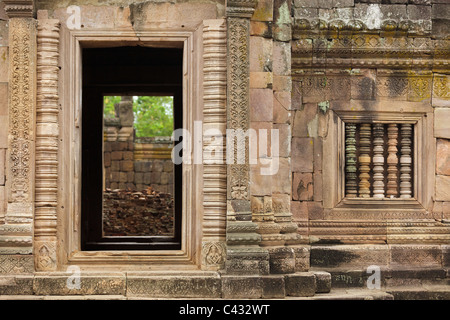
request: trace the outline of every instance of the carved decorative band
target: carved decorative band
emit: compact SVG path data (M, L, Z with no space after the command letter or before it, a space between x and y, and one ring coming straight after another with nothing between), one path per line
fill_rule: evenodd
M32 18L33 14L33 0L4 0L3 2L5 6L5 11L7 14L9 18Z
M58 98L58 64L59 20L39 20L37 41L38 45L37 66L37 94L36 117L36 166L35 209L35 264L37 271L56 270L56 237L58 194L58 146L59 132L58 117L59 113Z

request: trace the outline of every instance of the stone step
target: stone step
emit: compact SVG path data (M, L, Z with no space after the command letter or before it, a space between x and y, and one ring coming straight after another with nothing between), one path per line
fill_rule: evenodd
M450 285L446 284L447 285L428 285L405 287L401 287L389 288L385 290L394 297L394 300L450 300Z

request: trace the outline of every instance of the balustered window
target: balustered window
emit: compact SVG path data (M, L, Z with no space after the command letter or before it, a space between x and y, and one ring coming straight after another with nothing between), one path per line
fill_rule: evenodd
M414 124L408 123L345 123L345 197L350 198L395 199L407 199L414 198L414 178Z

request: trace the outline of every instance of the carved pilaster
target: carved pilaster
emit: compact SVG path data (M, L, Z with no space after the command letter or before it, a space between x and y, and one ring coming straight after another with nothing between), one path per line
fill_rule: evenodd
M56 252L57 240L56 236L58 197L58 143L59 133L58 116L59 112L58 101L58 60L59 26L59 20L39 20L37 39L38 48L37 63L37 92L36 115L36 159L35 219L34 223L35 229L34 233L35 245L34 249L36 269L40 271L56 270Z
M225 20L205 20L203 28L203 45L204 49L203 60L204 87L203 128L203 150L203 209L202 269L219 269L224 267L226 253L225 242L227 186L227 170L225 162L225 141L216 141L214 136L220 132L223 137L226 129L226 99L227 69L226 25Z
M250 201L249 156L248 137L244 143L239 144L229 140L227 142L227 170L228 174L227 199L227 252L226 269L227 273L240 274L265 274L269 273L268 252L258 246L262 238L257 232L258 226L251 221L252 215ZM257 2L253 0L233 0L227 2L227 129L245 132L249 129L249 46L250 18ZM229 162L230 158L234 160L233 164ZM239 163L239 159L243 159L243 163Z
M34 131L35 115L35 98L36 92L35 88L36 76L36 24L34 19L24 18L16 18L10 14L9 25L9 93L8 100L9 116L8 152L7 159L7 209L5 217L5 224L0 227L0 253L7 254L28 254L32 252L32 230L31 226L34 214L34 151L35 135Z

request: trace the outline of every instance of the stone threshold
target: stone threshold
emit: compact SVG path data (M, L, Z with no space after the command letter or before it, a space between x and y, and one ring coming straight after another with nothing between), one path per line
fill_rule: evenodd
M287 297L311 297L318 293L330 292L331 286L331 274L324 272L300 272L291 274L269 275L229 275L216 272L161 272L112 272L108 273L90 272L83 272L77 275L63 272L7 275L0 276L0 297L11 296L51 297L55 296L88 298L97 299L96 297L114 297L164 299L170 298L189 299L283 299Z

